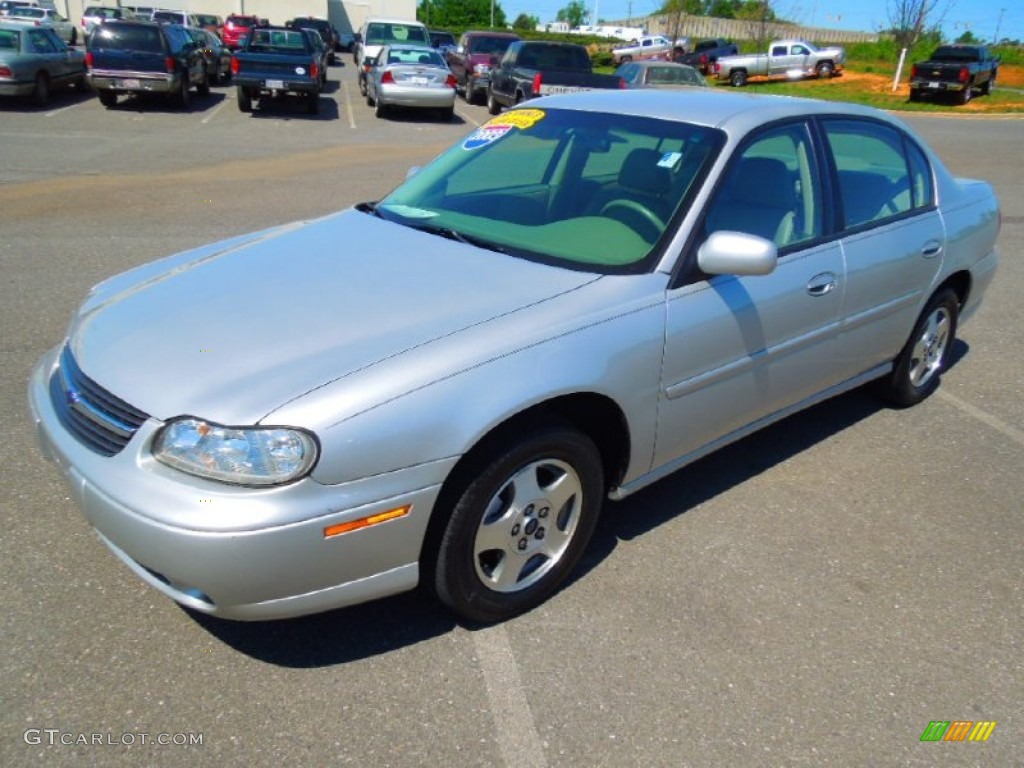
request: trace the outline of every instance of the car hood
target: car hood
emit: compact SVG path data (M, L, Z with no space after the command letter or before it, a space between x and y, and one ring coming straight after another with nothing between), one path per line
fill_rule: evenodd
M142 267L96 287L74 321L68 343L84 373L116 396L159 419L191 415L230 425L254 424L276 408L316 388L426 344L545 301L598 279L596 275L546 266L437 237L350 210L318 220L228 241Z

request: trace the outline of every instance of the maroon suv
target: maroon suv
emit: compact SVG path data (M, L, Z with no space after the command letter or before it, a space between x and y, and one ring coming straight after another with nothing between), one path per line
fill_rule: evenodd
M467 102L473 103L484 99L489 85L492 60L501 58L510 44L519 40L519 36L511 33L484 31L466 31L460 38L458 47L446 55L447 63L457 82L456 90L463 94Z
M227 18L224 23L222 40L225 46L233 51L240 47L240 39L244 36L250 35L253 28L262 24L262 20L255 16L231 14Z

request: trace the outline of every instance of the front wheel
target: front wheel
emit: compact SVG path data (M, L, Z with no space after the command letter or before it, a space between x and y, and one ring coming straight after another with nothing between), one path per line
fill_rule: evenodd
M501 110L501 106L497 101L494 95L492 88L489 87L487 97L487 106L489 114L494 115L498 115Z
M817 74L819 78L826 79L832 77L834 73L834 65L830 62L820 62L817 67Z
M877 383L880 396L896 405L905 407L915 405L934 393L938 386L941 373L946 369L954 343L960 305L958 296L953 290L946 288L933 296L919 318L909 339L895 361L893 370L888 376Z
M486 457L458 497L442 534L433 581L438 597L461 618L477 622L499 622L538 606L554 592L576 565L594 532L601 506L604 486L603 469L599 452L590 438L567 425L555 424L521 436L508 447L498 448Z

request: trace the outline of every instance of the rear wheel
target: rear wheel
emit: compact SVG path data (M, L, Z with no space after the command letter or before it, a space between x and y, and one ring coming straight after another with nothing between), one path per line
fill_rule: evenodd
M204 69L204 76L202 82L197 85L197 90L198 94L204 97L208 96L210 93L210 84L208 76Z
M465 620L481 622L501 621L535 607L549 597L567 577L581 557L595 529L603 497L603 468L598 450L587 436L568 426L556 423L514 437L510 445L498 446L489 454L481 454L464 488L458 491L440 540L433 582L439 599Z
M981 95L989 95L995 87L996 72L993 72L989 80L985 82L981 89Z
M454 118L454 107L448 107L440 109L440 116L443 121L447 122L451 122Z
M310 114L319 114L320 95L319 92L314 92L307 95L306 101L307 113Z
M911 89L909 93L909 101L916 102L920 101L920 95L917 90Z
M48 75L44 72L39 72L36 76L35 83L32 94L32 98L35 105L40 106L46 106L50 100L50 85Z
M189 110L191 103L190 85L188 79L188 75L187 72L181 74L180 84L176 98L180 106L184 110Z
M238 106L240 111L244 113L248 113L252 111L252 98L250 92L243 86L236 86Z
M107 90L100 90L98 93L98 97L101 104L108 109L113 108L117 102L117 95L115 91Z
M969 84L964 87L964 88L958 95L957 100L960 105L966 105L970 100L972 96L972 90Z
M876 385L880 395L894 404L905 407L917 404L932 394L938 387L941 373L946 369L955 339L959 309L959 299L954 291L947 288L933 296L919 318L909 339L895 361L893 371Z
M731 85L735 87L743 87L747 81L747 73L742 70L737 70L730 73L729 80Z
M380 98L376 98L374 104L375 109L374 112L376 118L381 119L385 118L387 114L387 108L383 103L382 105Z

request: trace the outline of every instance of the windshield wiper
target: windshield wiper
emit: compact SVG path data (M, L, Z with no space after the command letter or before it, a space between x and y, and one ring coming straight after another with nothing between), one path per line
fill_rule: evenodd
M409 226L414 229L439 236L465 244L471 245L504 254L509 253L504 247L486 239L463 233L451 228L438 226L426 225L410 225Z

